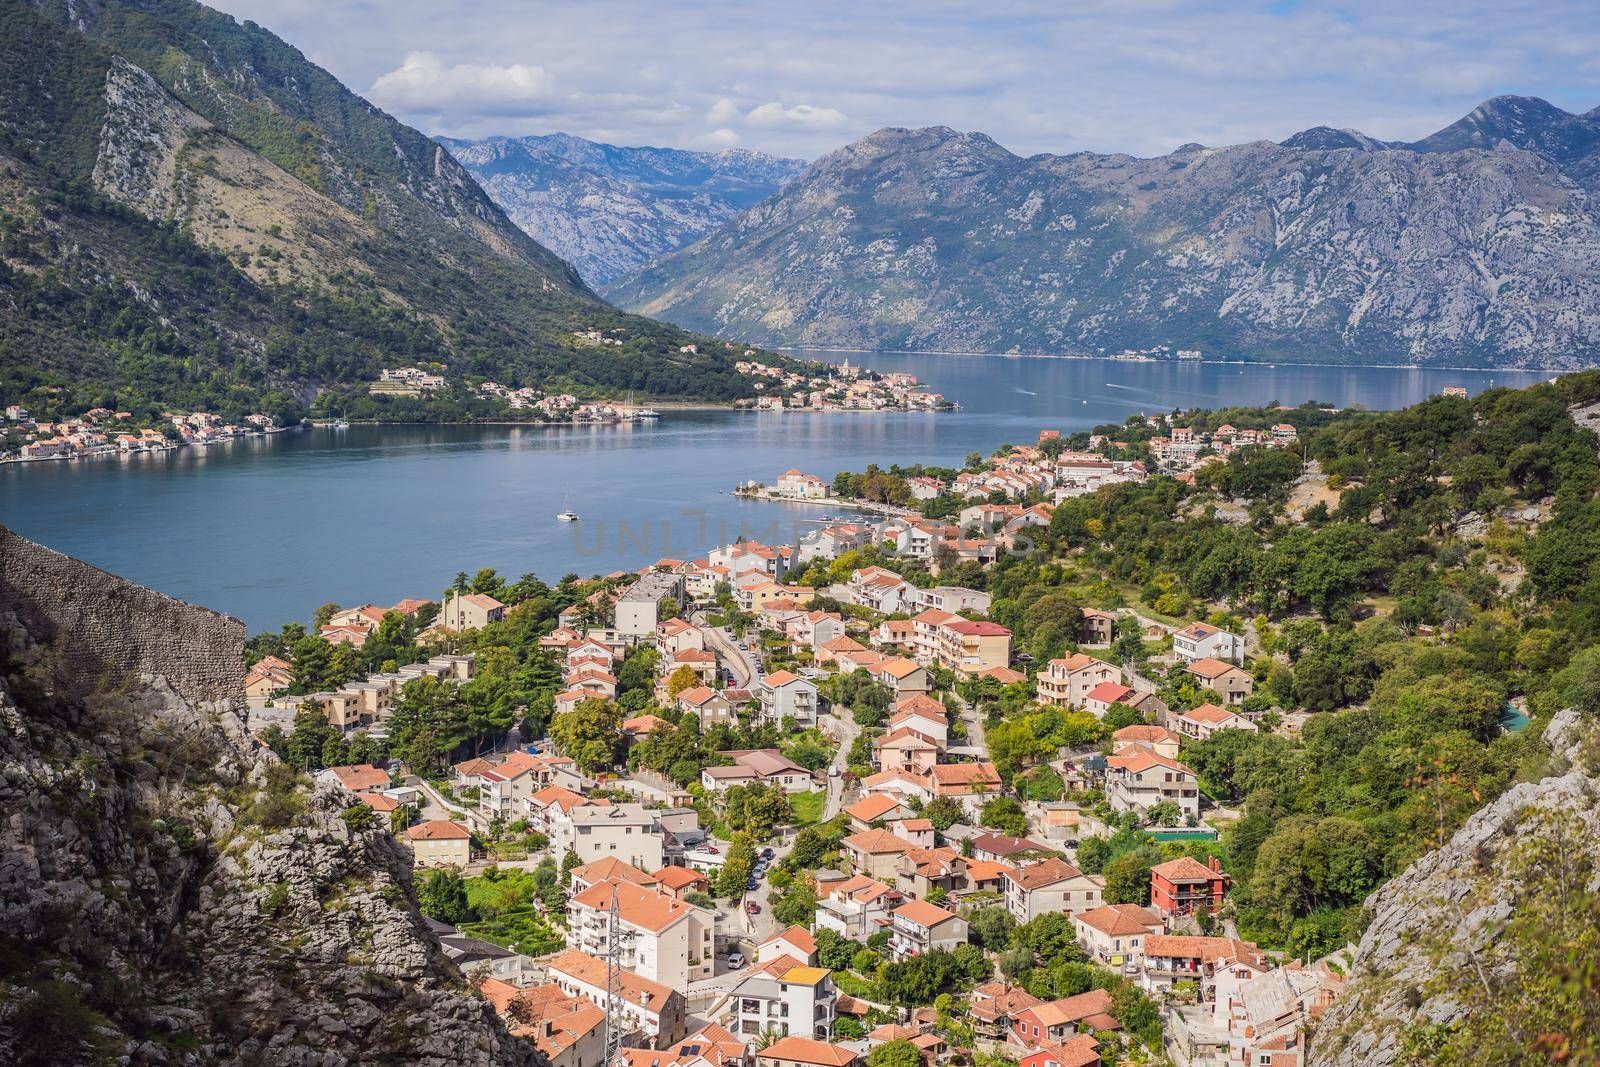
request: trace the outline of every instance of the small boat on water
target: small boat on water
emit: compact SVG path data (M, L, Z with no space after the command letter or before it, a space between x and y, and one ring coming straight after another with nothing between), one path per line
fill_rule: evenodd
M580 517L570 506L570 500L568 494L564 493L563 510L557 516L558 521L565 522L579 521Z

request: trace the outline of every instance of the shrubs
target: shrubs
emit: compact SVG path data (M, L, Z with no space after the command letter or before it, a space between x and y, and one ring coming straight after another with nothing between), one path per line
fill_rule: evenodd
M269 830L282 829L291 825L306 811L306 799L302 787L304 783L294 769L286 764L274 763L267 767L262 784L242 814L242 822Z

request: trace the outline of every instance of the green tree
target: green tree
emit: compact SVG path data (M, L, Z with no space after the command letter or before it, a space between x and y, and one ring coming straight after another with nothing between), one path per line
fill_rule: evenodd
M469 903L465 883L460 874L452 869L439 869L431 872L418 891L418 905L423 914L438 921L458 926L475 918L475 913Z
M1029 821L1020 804L1010 797L997 797L985 802L980 813L980 822L982 826L996 829L1011 836L1022 837L1028 833Z
M550 735L561 751L591 773L610 769L616 765L623 743L621 728L621 711L614 703L598 698L582 700L572 710L557 715L550 725Z
M756 857L754 842L749 834L741 832L733 835L723 865L716 882L718 895L726 899L734 899L743 895L755 865Z
M1106 882L1103 895L1105 903L1147 905L1150 899L1152 858L1144 849L1119 856L1108 863L1104 873Z

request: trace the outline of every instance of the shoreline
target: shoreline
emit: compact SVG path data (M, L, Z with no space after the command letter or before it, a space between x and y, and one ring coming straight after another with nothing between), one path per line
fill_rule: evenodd
M1533 375L1567 375L1597 368L1585 367L1530 366L1479 366L1443 364L1338 362L1250 359L1213 359L1183 360L1151 357L1145 358L1122 358L1112 355L1073 353L1050 353L988 352L980 351L773 345L774 350L782 352L839 353L855 355L880 353L904 356L937 356L942 357L1101 361L1119 363L1164 364L1176 366L1200 365L1229 366L1249 366L1273 369L1284 367L1315 367L1352 370L1437 371L1483 373L1523 373Z
M113 458L128 458L194 449L205 449L285 433L311 429L306 423L287 427L277 427L211 441L186 442L182 441L169 442L161 447L144 448L124 450L110 445L101 449L62 455L31 457L16 456L0 459L0 466Z
M736 489L726 494L739 499L776 503L783 503L845 509L895 517L908 516L921 517L921 512L896 505L863 501L855 501L832 497L824 498L798 498L762 492L742 492Z

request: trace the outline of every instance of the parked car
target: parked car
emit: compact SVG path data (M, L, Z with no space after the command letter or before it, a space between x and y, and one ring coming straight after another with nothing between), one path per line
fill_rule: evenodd
M716 845L708 841L701 845L701 850L710 854L719 854L720 850Z
M727 967L731 970L735 970L742 969L745 965L745 960L741 953L734 952L728 954L726 958Z
M761 850L760 855L760 860L769 862L774 858L775 854L774 849L770 847L766 847Z
M753 915L759 914L761 910L759 903L752 901L747 901L745 905L745 909L748 914Z

